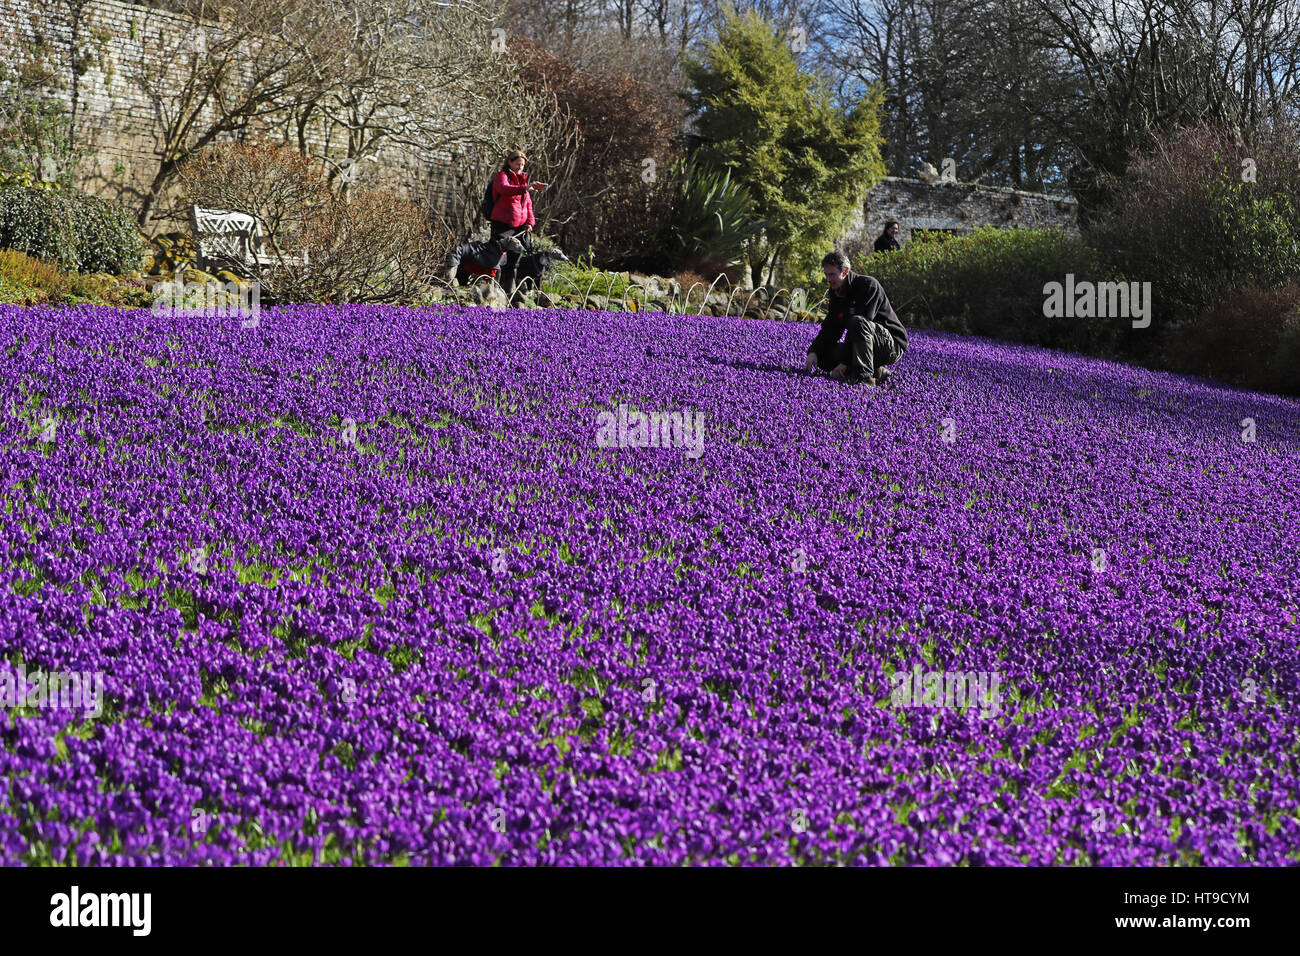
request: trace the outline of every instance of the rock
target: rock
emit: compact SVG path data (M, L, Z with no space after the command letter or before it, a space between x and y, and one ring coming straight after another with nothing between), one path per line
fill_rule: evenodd
M247 288L251 288L251 281L228 270L220 270L217 274L217 278L226 283L234 283L242 290Z
M546 308L555 308L559 306L561 301L559 297L551 293L545 291L538 293L536 299L539 307Z
M643 298L648 299L663 297L669 294L669 290L665 287L665 282L660 277L632 274L629 278L629 283L632 287L640 290L644 293Z
M501 287L494 283L478 283L472 287L471 293L473 302L477 305L495 309L506 309L510 307L510 303Z
M221 284L221 280L210 274L193 267L185 269L181 278L186 282Z

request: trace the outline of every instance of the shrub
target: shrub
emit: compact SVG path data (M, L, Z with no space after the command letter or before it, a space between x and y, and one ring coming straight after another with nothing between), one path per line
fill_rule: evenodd
M41 180L29 170L20 170L16 171L0 168L0 189L12 187L20 187L35 188L47 191L52 191L58 188L57 184Z
M144 248L142 237L133 219L117 204L101 198L83 194L75 194L70 198L77 259L76 268L80 272L121 274L140 270Z
M689 302L703 302L710 280L706 280L701 274L691 271L676 272L673 277L678 283L681 288L681 294Z
M1169 367L1190 374L1202 375L1250 389L1293 395L1300 394L1300 283L1270 289L1250 284L1235 287L1199 316L1194 326L1182 330L1170 338L1166 356Z
M1045 283L1066 281L1067 274L1074 274L1075 280L1112 281L1120 277L1102 263L1099 253L1060 231L984 227L967 236L956 236L944 241L911 243L896 251L878 254L853 265L855 271L871 274L881 282L896 312L906 325L994 337L1031 344L1108 355L1125 346L1130 320L1110 318L1049 318L1044 315Z
M334 201L320 168L292 147L243 144L219 144L202 150L186 162L179 174L181 197L184 204L243 212L260 220L267 236L283 251L297 251L310 222L327 215Z
M19 251L64 269L75 269L77 260L75 222L71 206L64 195L56 191L22 187L10 187L0 191L0 247Z
M622 299L627 296L631 284L622 273L604 271L579 262L561 262L549 269L543 283L542 290L557 295L575 294Z
M688 161L679 160L673 164L668 175L670 202L670 212L658 245L664 258L660 262L670 269L685 268L693 271L699 267L714 275L740 258L745 242L765 224L757 215L754 200L740 183L732 178L730 169L715 169L693 158Z
M436 231L425 208L384 190L351 190L346 198L332 193L321 169L293 148L238 144L223 144L205 149L185 164L179 178L186 203L247 213L261 220L270 255L283 254L281 264L259 273L265 301L362 302L409 302L428 288L453 237Z
M441 263L441 255L450 242L450 234L435 234L426 209L383 190L352 192L350 199L336 198L301 226L298 245L290 253L307 252L306 263L290 260L261 274L262 288L268 301L357 302L410 302L429 289Z
M1300 173L1293 157L1300 151L1300 132L1294 124L1274 120L1252 133L1253 142L1239 144L1231 131L1208 125L1183 129L1156 141L1149 150L1134 153L1123 177L1106 180L1114 198L1084 225L1086 240L1130 276L1153 283L1158 325L1174 329L1191 323L1230 286L1252 284L1266 287L1300 279L1296 239L1300 232L1300 216L1293 197L1300 195Z
M570 176L540 197L546 208L537 213L541 224L545 213L551 230L566 249L595 245L602 267L637 268L652 266L661 225L667 212L666 172L680 151L674 140L684 113L678 100L625 74L586 69L521 37L511 42L522 62L524 87L536 92L552 90L559 106L576 120L581 139ZM652 159L658 172L649 177L645 160Z
M52 299L59 301L70 292L70 285L65 274L49 262L32 257L13 249L0 250L0 276L5 282L12 295L46 302Z
M12 249L0 250L0 301L15 304L43 304L68 305L87 303L115 306L148 307L152 301L152 294L141 280L122 281L110 276L65 272L49 263Z
M143 250L142 241L134 222L119 206L106 200L80 193L68 193L36 187L11 186L0 190L0 247L17 250L69 271L122 273L139 269Z

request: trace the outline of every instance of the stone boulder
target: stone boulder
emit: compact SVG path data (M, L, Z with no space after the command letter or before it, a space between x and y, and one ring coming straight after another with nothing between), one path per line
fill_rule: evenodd
M665 280L657 276L648 276L632 273L629 277L629 284L643 293L642 298L647 299L662 298L671 294L671 286L677 283L673 280Z
M471 300L475 305L483 306L496 310L511 308L510 301L500 286L494 283L477 283L471 289Z

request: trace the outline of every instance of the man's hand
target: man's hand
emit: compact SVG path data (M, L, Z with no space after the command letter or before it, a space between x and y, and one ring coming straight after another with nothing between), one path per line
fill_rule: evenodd
M830 377L834 379L842 379L847 371L847 364L840 364L830 372Z
M816 359L814 354L810 352L807 355L804 370L808 373L812 373L816 366Z

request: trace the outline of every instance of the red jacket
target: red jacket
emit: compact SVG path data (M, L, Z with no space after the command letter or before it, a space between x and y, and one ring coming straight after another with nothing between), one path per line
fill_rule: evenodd
M495 202L490 220L516 227L527 225L536 227L532 201L527 182L528 174L503 170L494 175L493 184Z

